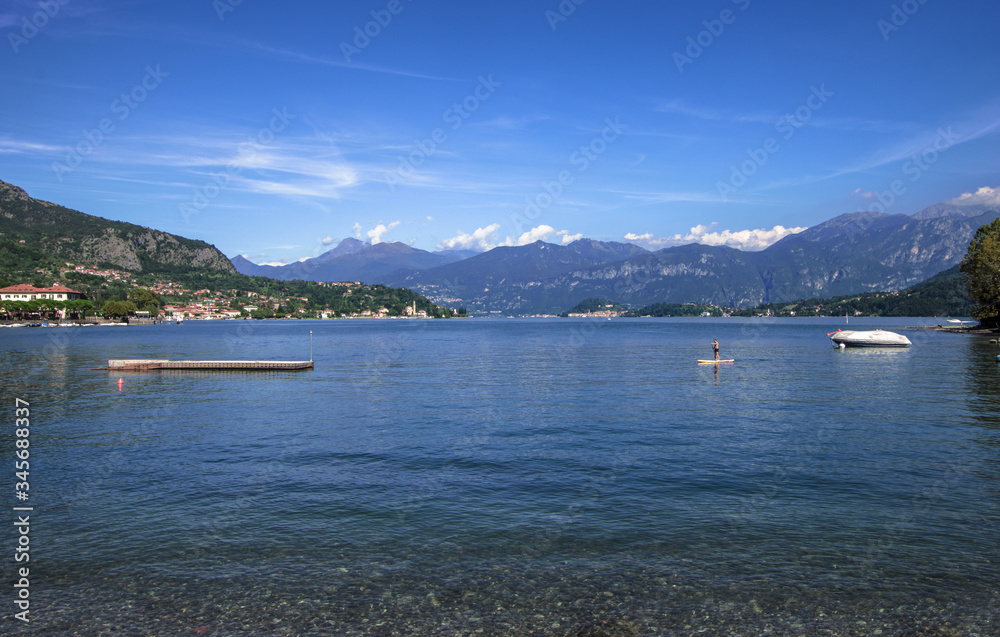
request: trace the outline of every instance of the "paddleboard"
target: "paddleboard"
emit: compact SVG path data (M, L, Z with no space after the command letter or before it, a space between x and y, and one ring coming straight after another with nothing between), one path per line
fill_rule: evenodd
M727 363L731 363L735 362L735 359L715 360L708 360L698 359L698 364L710 364Z

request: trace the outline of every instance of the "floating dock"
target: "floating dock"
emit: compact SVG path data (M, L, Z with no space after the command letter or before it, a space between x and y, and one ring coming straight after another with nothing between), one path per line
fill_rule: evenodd
M108 371L147 371L170 370L225 371L292 371L314 369L313 361L251 361L247 360L231 361L218 360L214 361L174 361L162 359L113 359L108 361Z

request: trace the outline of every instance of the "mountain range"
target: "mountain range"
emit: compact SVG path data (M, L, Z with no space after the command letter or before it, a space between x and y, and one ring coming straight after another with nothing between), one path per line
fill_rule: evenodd
M960 263L977 228L1000 216L1000 206L993 204L959 205L941 202L912 215L865 212L844 214L779 241L759 252L747 252L727 247L692 244L650 251L632 244L581 239L565 245L538 242L521 246L503 246L478 254L460 251L428 252L400 243L383 242L372 244L349 238L321 256L285 266L256 265L241 256L229 260L213 245L125 222L107 220L30 197L23 189L0 180L0 261L8 271L21 270L36 259L115 267L143 274L212 272L223 276L235 272L284 280L357 281L409 288L440 304L480 313L520 314L559 313L588 298L605 298L634 307L657 303L703 303L739 307L907 288Z
M815 297L823 298L877 291L896 291L925 280L960 263L977 228L1000 216L1000 206L993 204L957 205L941 202L912 215L862 212L844 214L785 238L756 253L727 247L690 244L651 252L633 244L581 239L564 246L540 242L514 247L502 246L467 258L423 251L398 243L367 244L351 238L317 258L267 271L267 276L302 276L316 280L362 280L410 288L439 303L464 306L471 311L507 314L559 313L587 298L606 298L636 307L657 302L676 303L691 302L743 307ZM246 260L233 259L239 272L265 274Z

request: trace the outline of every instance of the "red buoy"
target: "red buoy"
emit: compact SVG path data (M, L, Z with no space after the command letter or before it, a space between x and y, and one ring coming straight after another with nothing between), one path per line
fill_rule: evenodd
M118 386L118 390L121 391L122 391L123 383L124 383L123 378L120 377L117 384Z

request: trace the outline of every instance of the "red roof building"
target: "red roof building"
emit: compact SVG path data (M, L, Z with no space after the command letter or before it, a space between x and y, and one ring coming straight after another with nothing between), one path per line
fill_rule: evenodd
M82 298L82 293L70 289L64 286L58 285L54 285L49 288L37 288L32 285L24 284L20 284L0 289L0 300L5 301L26 301L46 299L61 301L76 300Z

